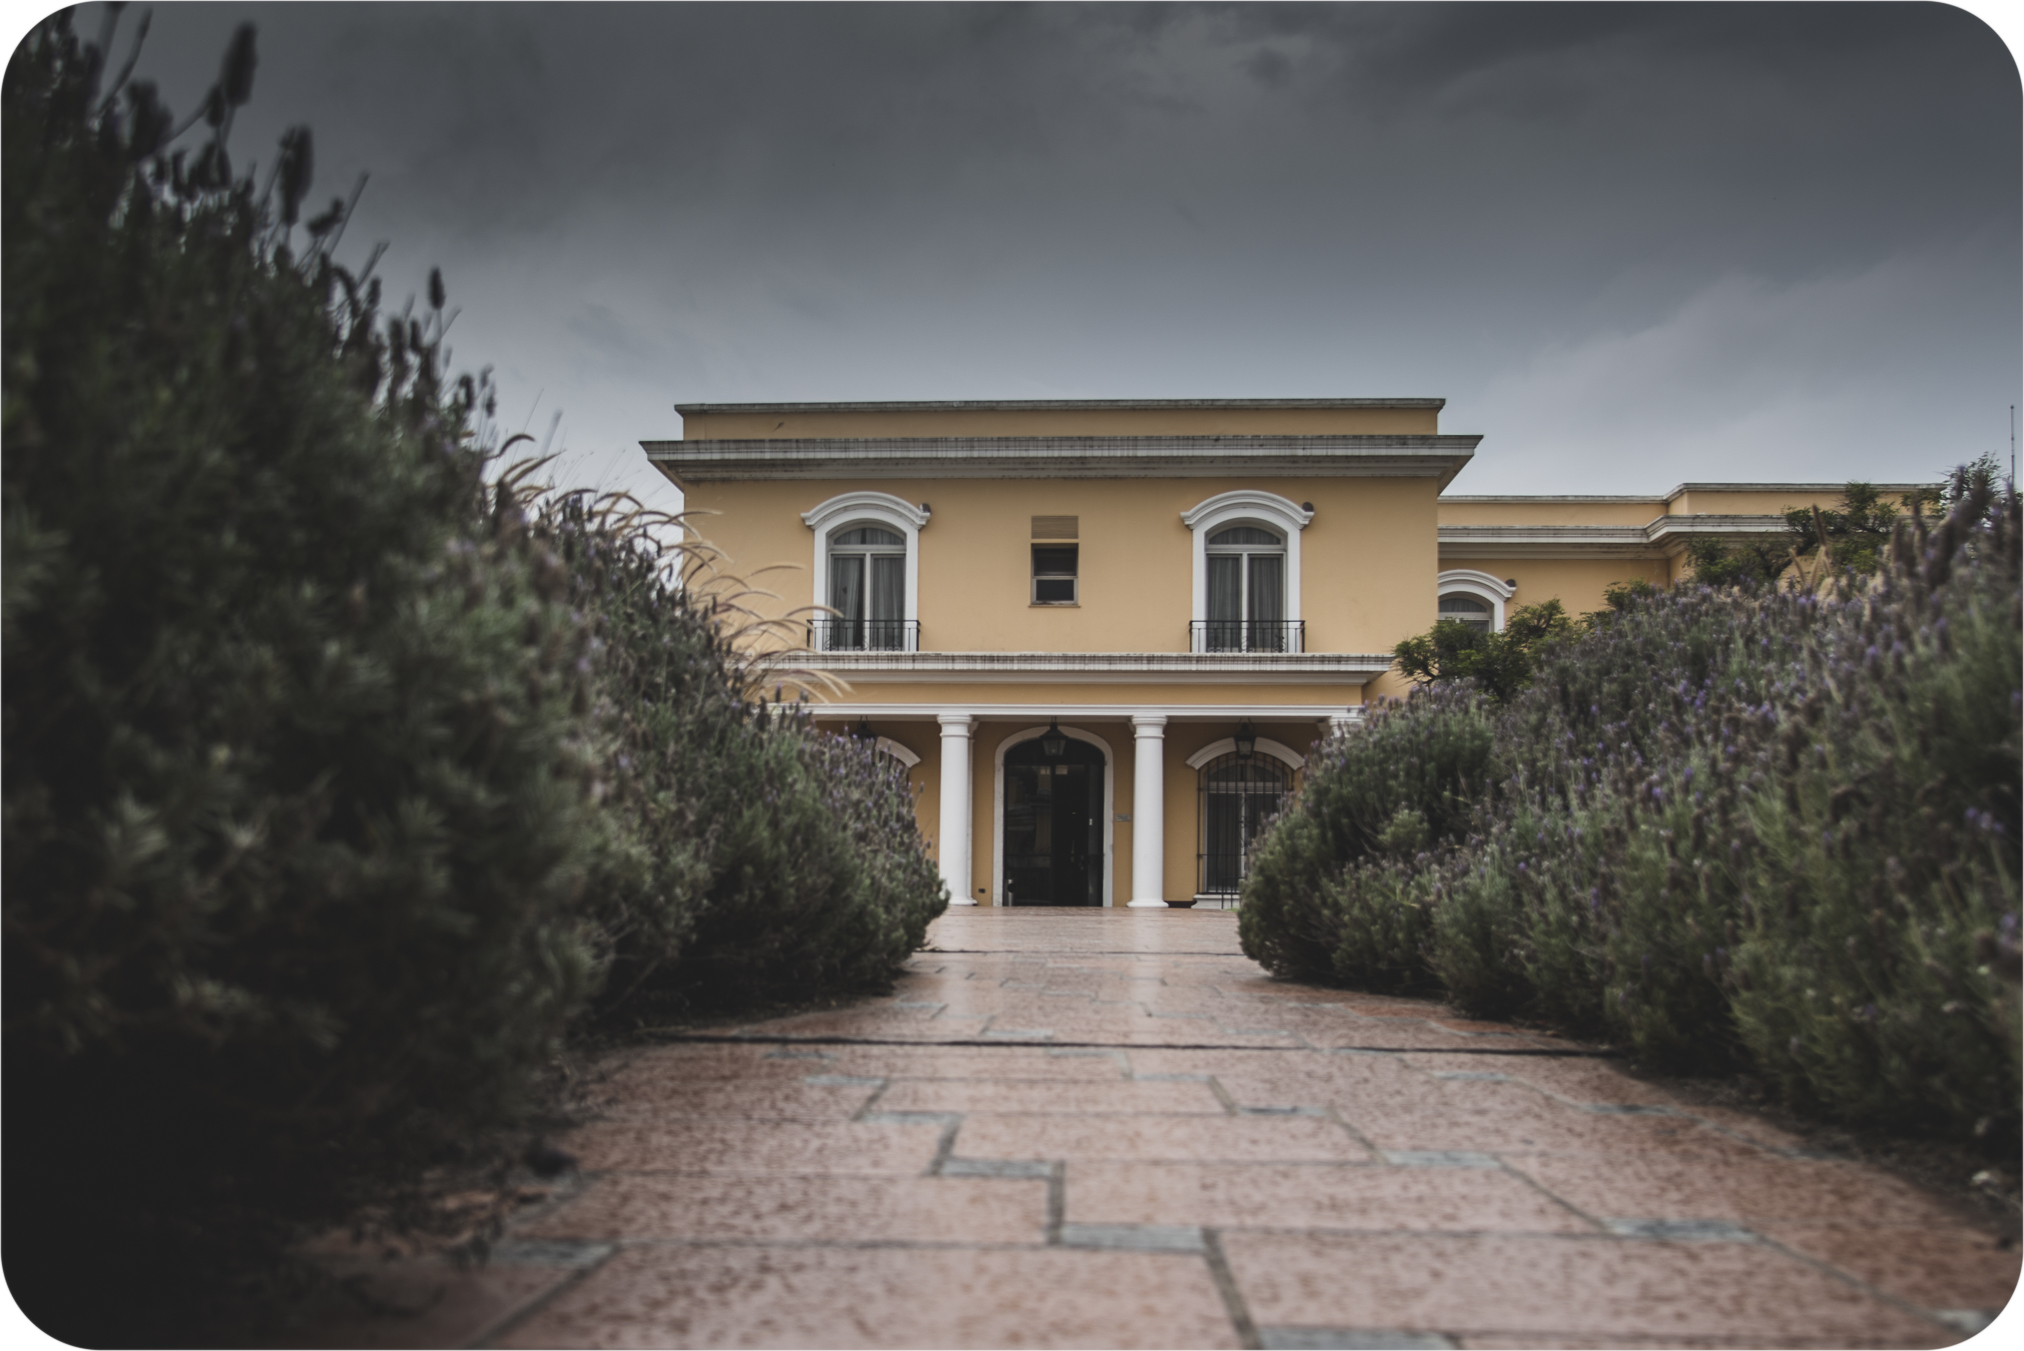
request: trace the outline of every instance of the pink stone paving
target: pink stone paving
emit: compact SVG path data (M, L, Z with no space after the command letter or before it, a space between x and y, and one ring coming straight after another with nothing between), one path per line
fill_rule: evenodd
M483 1269L414 1260L373 1274L387 1313L298 1333L301 1344L418 1346L915 1347L1936 1347L1960 1343L2004 1308L2019 1279L2018 1248L1955 1205L1879 1170L1806 1154L1799 1141L1745 1112L1697 1107L1626 1073L1618 1062L1537 1030L1471 1021L1436 1003L1277 982L1241 956L1230 912L983 910L947 915L889 996L819 1013L680 1033L613 1058L593 1095L594 1116L560 1142L581 1167L519 1218Z

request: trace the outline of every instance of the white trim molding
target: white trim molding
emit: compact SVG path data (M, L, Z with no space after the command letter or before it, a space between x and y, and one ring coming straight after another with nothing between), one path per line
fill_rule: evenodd
M994 793L992 815L993 845L993 869L990 884L990 895L994 906L1004 906L1004 774L1006 753L1013 746L1039 738L1047 733L1048 727L1040 724L1010 734L999 742L994 757ZM1111 748L1100 736L1078 727L1060 726L1059 731L1069 738L1095 745L1104 756L1103 817L1103 870L1102 887L1103 907L1112 905L1113 872L1112 861L1115 807L1113 802L1114 758Z
M1286 552L1286 621L1302 620L1300 546L1301 533L1314 516L1312 511L1279 495L1262 490L1236 490L1211 496L1180 516L1192 533L1192 621L1199 623L1207 620L1206 540L1218 527L1246 521L1262 523L1284 537Z
M1306 759L1282 743L1260 735L1256 740L1256 751L1272 756L1296 770L1304 770ZM1210 761L1223 755L1236 753L1234 738L1225 738L1208 744L1187 758L1185 763L1189 768L1198 770Z
M1360 725L1364 717L1362 705L1329 704L1210 703L1149 706L1142 704L1057 704L1032 702L969 703L962 706L963 716L980 721L1027 722L1042 716L1125 723L1135 714L1159 714L1174 722L1308 722L1329 721L1334 724ZM950 711L947 702L852 702L808 703L807 712L821 723L864 719L936 722Z
M904 620L918 622L919 533L929 520L930 512L891 494L873 491L853 491L829 498L801 516L814 533L813 578L812 603L827 607L830 538L837 530L871 521L901 533L906 541Z
M921 757L900 743L884 736L878 736L875 742L876 752L886 754L910 769L920 764Z
M1492 611L1492 630L1499 633L1504 629L1506 620L1506 603L1515 592L1515 588L1488 573L1469 569L1456 569L1441 572L1437 579L1437 596L1453 593L1466 593L1484 601Z

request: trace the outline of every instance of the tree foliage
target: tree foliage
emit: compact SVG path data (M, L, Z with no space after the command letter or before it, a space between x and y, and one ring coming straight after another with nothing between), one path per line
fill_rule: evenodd
M1528 683L1543 651L1574 636L1577 628L1557 598L1513 611L1500 631L1487 631L1453 619L1442 619L1426 634L1402 640L1394 649L1394 662L1406 677L1422 684L1438 681L1473 680L1494 699L1507 699Z

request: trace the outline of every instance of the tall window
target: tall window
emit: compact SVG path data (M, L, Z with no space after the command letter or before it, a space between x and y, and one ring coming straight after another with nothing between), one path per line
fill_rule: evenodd
M1199 890L1204 895L1235 895L1249 872L1254 848L1267 822L1279 811L1292 784L1288 766L1257 752L1247 756L1227 754L1210 761L1200 769L1201 839Z
M904 629L906 540L900 534L879 526L865 525L834 532L830 538L829 569L830 605L837 615L824 627L825 650L900 650L906 646Z
M1210 534L1206 546L1207 589L1206 644L1209 651L1288 651L1285 617L1286 544L1282 536L1253 525L1237 525Z

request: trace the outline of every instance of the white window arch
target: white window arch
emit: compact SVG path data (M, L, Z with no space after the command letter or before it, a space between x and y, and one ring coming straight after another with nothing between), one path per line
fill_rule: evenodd
M1227 621L1227 599L1212 605L1211 557L1241 557L1244 563L1235 573L1240 617L1249 621L1252 603L1269 604L1271 576L1261 576L1259 594L1253 594L1251 553L1263 560L1283 555L1283 574L1278 580L1278 617L1269 623L1282 623L1295 633L1302 618L1300 548L1301 533L1313 517L1312 509L1264 490L1239 490L1215 495L1182 514L1183 523L1192 531L1193 577L1191 631L1195 650L1222 650L1210 638L1211 621ZM1280 544L1276 548L1257 536L1276 536ZM1219 565L1218 581L1228 585L1223 565ZM1275 650L1295 650L1290 642L1283 642ZM1211 546L1211 537L1222 536L1224 542ZM1256 626L1238 631L1249 636Z
M1506 603L1515 593L1515 588L1492 575L1474 570L1451 570L1440 573L1437 580L1438 618L1453 618L1476 623L1487 617L1489 632L1501 632L1506 622Z
M914 648L913 626L918 620L919 533L929 519L929 511L885 492L859 491L833 496L801 516L814 533L812 598L817 605L833 605L838 577L833 576L832 559L840 558L859 567L861 595L870 601L874 557L904 549L898 615L880 614L881 619L901 621L902 641L879 641L873 646ZM867 610L853 618L868 618L872 612ZM888 542L897 535L899 544Z

